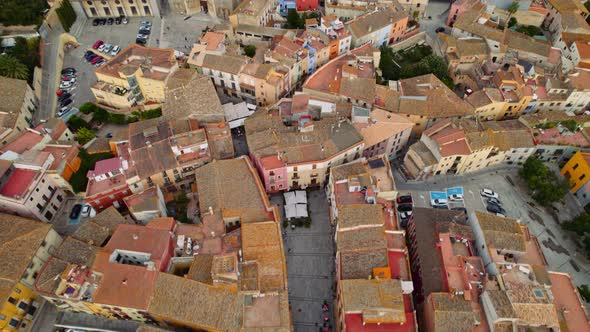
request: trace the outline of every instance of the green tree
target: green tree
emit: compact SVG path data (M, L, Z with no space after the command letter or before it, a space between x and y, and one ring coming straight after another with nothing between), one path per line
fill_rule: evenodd
M288 10L287 21L287 28L292 29L299 29L304 28L304 22L300 15L299 15L295 9L290 9Z
M69 0L63 0L59 8L56 9L56 12L61 23L65 31L69 32L71 27L76 20L76 14Z
M48 8L47 0L2 0L0 3L0 22L4 25L37 25L41 23L43 18L42 14L44 10Z
M590 214L584 213L573 219L562 224L562 227L567 230L574 232L580 235L584 235L585 234L590 233Z
M575 132L577 130L578 126L577 122L575 120L571 119L569 120L561 121L560 124L565 127L571 132Z
M511 14L512 14L516 13L519 9L520 6L518 2L514 1L516 2L512 2L507 8L507 11Z
M514 26L518 24L516 23L518 23L516 18L515 17L512 17L509 19L508 26L510 28Z
M384 80L395 80L399 79L400 73L399 74L400 68L394 63L393 56L394 56L392 51L390 47L384 46L380 47L381 52L381 56L380 60L379 67L381 71L381 75Z
M101 108L98 108L94 111L92 120L100 123L104 123L107 122L109 114L107 111Z
M543 205L548 205L554 202L561 200L567 192L568 188L568 184L565 180L558 177L554 172L549 170L542 162L542 161L535 157L529 157L525 162L522 169L519 172L520 176L524 179L532 193L532 198L540 204Z
M541 28L534 26L531 25L527 26L520 26L515 30L517 31L528 35L532 37L536 36L537 35L542 35L543 33Z
M0 55L0 76L3 76L11 78L26 80L29 76L29 72L27 67L17 59L15 57L8 55Z
M83 145L87 143L96 137L95 133L90 130L86 128L81 128L76 131L77 141L82 145Z
M76 131L81 128L85 128L89 129L89 127L88 123L76 115L72 115L68 120L68 123L69 127L72 131Z
M245 55L251 58L252 58L255 56L256 52L256 46L254 45L246 45L244 48Z
M85 103L79 107L80 112L84 113L85 114L89 114L94 112L99 108L94 103L90 102L87 102Z

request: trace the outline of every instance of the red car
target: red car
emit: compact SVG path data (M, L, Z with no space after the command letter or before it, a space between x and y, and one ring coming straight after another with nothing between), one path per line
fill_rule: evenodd
M99 56L96 57L91 60L91 64L95 64L100 60L104 58L100 56Z
M103 44L105 43L102 40L98 40L94 43L93 48L93 49L97 49Z

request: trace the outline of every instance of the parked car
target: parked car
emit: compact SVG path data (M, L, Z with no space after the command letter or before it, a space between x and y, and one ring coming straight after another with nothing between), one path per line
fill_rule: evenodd
M120 25L122 21L122 17L118 17L116 18L115 19L115 23L116 25Z
M120 51L120 49L119 45L115 45L112 50L111 53L112 57L113 56L117 55Z
M95 19L92 21L92 25L94 26L98 26L100 22L100 19Z
M501 202L496 198L492 197L493 198L488 198L486 202L489 204L492 204L501 206Z
M61 102L60 103L60 104L62 107L70 105L72 103L72 99L66 99Z
M112 18L108 18L107 21L107 25L113 25L114 21L114 19Z
M135 40L136 44L138 44L144 46L145 46L145 45L147 42L147 40L143 38L136 38L136 42Z
M64 100L68 99L73 96L72 95L72 94L68 92L64 92L66 93L62 93L59 97L58 95L58 101L60 102Z
M113 47L113 45L109 44L108 43L104 50L105 55L106 54L109 54L111 51Z
M93 49L97 49L102 45L105 43L101 40L97 40L93 45L92 47Z
M105 25L107 21L107 19L103 19L105 18L99 20L99 25Z
M404 203L406 204L399 204L397 208L398 212L403 212L412 211L413 207L412 204Z
M69 82L65 81L67 82L61 82L59 88L61 89L65 89L71 87L73 84L73 82Z
M496 205L490 204L486 206L486 209L488 212L505 215L506 211L501 207Z
M128 20L126 17L122 17L122 24L128 24L129 21Z
M140 26L150 26L151 28L152 24L150 21L143 20L140 22Z
M398 204L405 203L411 203L413 202L412 197L411 195L404 195L402 196L398 196L396 200Z
M109 44L102 44L102 46L101 44L97 50L102 53L108 45Z
M413 211L403 211L405 212L401 212L399 216L400 216L400 219L402 227L404 227L407 225L407 221L411 218L412 212Z
M436 33L445 32L446 29L443 27L438 27L435 31Z
M99 67L105 63L107 61L104 58L100 60L94 64L96 66L94 67Z
M108 133L104 136L107 138L112 138L113 136L113 134L112 133Z
M68 106L64 106L62 107L58 110L57 115L58 117L62 116L68 112L69 112L71 108Z
M448 204L448 200L446 199L432 199L431 202L431 204L433 207L439 205L446 205Z
M480 195L484 197L495 198L497 199L499 195L490 189L484 188L480 190Z
M80 204L76 204L72 209L72 210L69 217L71 218L69 219L76 219L79 217L82 210L82 205Z
M145 38L149 37L150 33L152 33L148 30L142 29L138 31L138 33L144 36L145 36Z
M94 58L89 62L94 65L95 64L99 61L103 59L103 57L102 56L98 56Z
M92 207L89 205L84 205L81 212L82 216L83 216L87 217L90 216L91 211Z
M77 72L78 71L74 68L72 67L69 67L62 69L61 73L62 75L70 73L76 74ZM89 52L91 52L90 50Z
M454 201L463 201L464 199L464 198L463 194L453 194L448 196L449 200Z
M94 58L100 57L99 56L93 53L86 57L87 62L91 62Z
M75 83L76 81L76 77L62 77L62 82L70 82Z

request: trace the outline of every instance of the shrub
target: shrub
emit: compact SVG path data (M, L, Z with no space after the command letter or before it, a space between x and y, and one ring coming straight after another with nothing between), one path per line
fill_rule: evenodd
M0 22L4 25L37 25L41 23L43 18L42 13L48 6L47 1L43 0L2 0L0 3Z
M95 105L96 104L89 102L87 102L85 103L79 107L80 112L84 113L85 114L89 114L95 112L99 107Z
M84 145L96 137L95 133L90 130L86 128L81 128L76 131L77 141L82 145Z
M244 48L245 55L251 58L252 58L255 56L256 52L256 46L254 45L246 45Z
M88 123L76 115L73 115L69 118L68 123L69 127L72 131L76 131L81 128L85 128L89 129L90 127Z
M59 8L56 9L56 12L61 23L65 31L69 32L71 27L76 20L76 14L69 0L63 0Z

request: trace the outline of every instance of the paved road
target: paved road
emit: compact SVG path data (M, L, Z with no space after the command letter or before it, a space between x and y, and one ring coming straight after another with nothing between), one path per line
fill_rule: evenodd
M409 193L413 195L416 206L429 207L428 192L432 190L441 190L445 188L456 186L463 186L465 195L465 206L469 212L475 210L486 211L485 204L478 192L482 188L489 188L497 192L509 217L520 219L523 224L528 226L532 234L537 238L548 263L549 270L570 273L576 285L590 284L590 262L576 245L568 233L564 232L557 221L542 207L535 204L517 173L517 168L511 167L497 167L490 170L459 176L440 176L424 182L406 182L395 168L394 175L398 190L402 193ZM559 211L558 216L561 221L570 219L582 212L582 208L576 203L570 193L564 200L565 204L555 204Z
M55 110L56 96L55 91L57 90L55 72L59 43L59 36L64 32L60 25L58 25L49 30L47 37L43 40L43 51L41 63L43 71L41 86L41 98L39 108L33 115L33 123L36 124L45 119L49 118L54 114Z
M319 189L308 192L308 200L311 211L312 224L310 228L285 229L284 246L286 252L289 287L289 298L291 306L293 323L295 332L316 332L323 323L322 303L327 301L332 309L335 294L332 289L334 283L335 265L334 248L332 228L330 224L327 200L324 191ZM270 197L272 202L280 205L281 215L284 211L283 208L282 195ZM330 311L330 324L334 327L334 322Z

